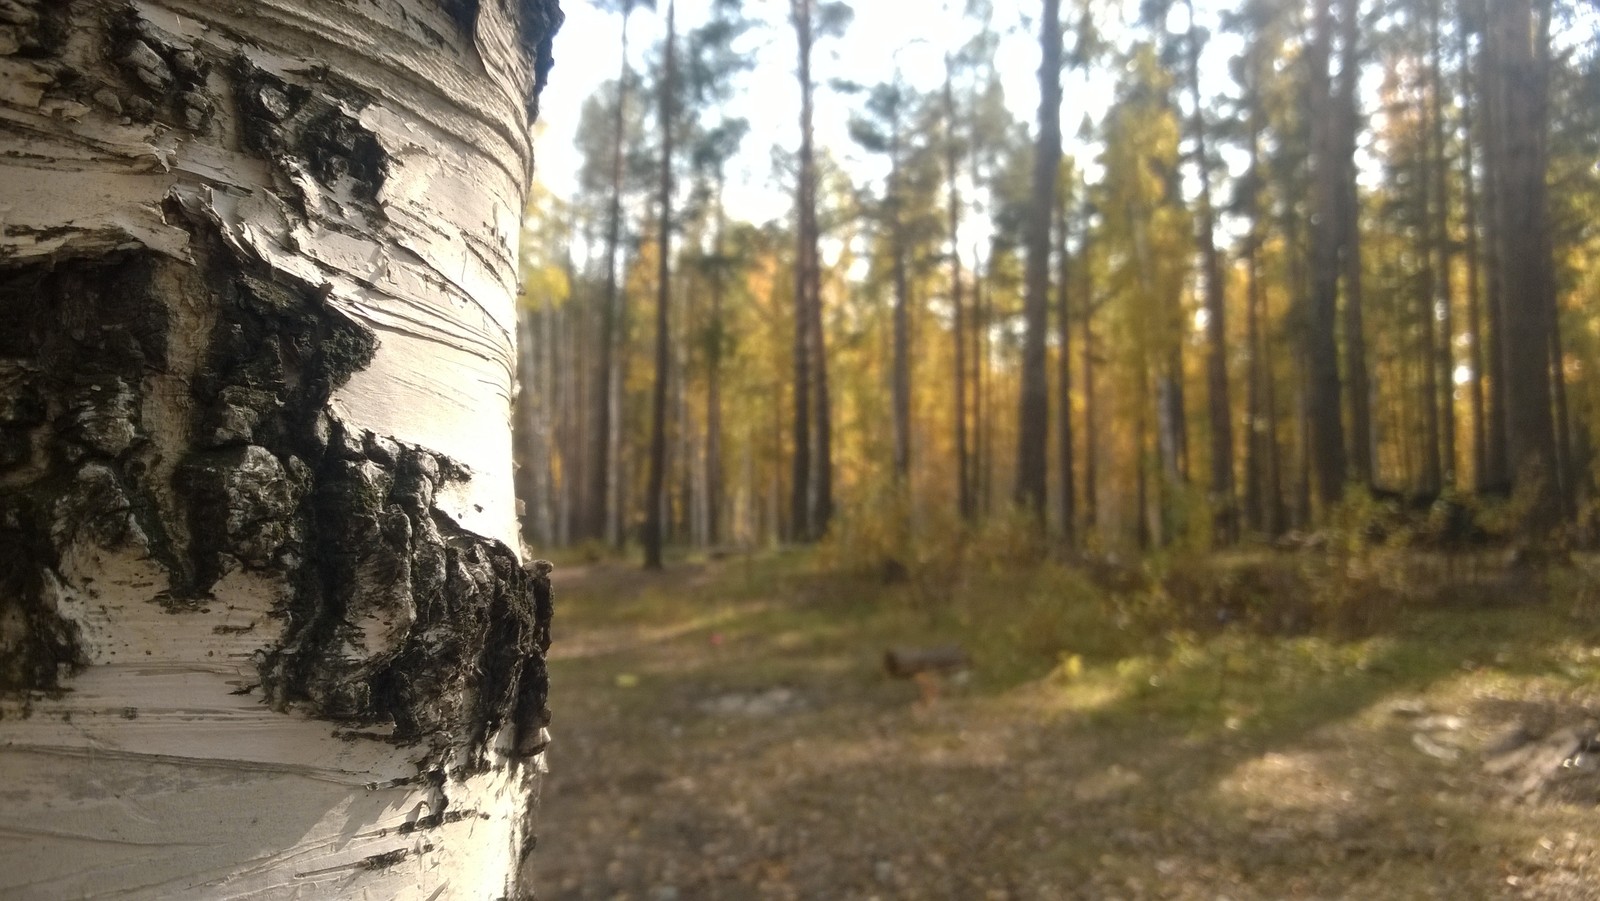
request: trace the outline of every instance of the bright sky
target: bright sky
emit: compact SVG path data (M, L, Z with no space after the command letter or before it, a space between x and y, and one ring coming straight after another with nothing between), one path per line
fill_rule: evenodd
M798 142L798 91L794 77L796 55L793 32L787 21L787 2L749 3L750 15L764 17L745 37L745 49L752 51L756 67L739 78L744 90L727 114L747 118L752 128L730 172L730 214L760 222L788 215L792 189L772 171L773 147L791 155ZM897 62L912 85L925 90L943 82L943 52L960 47L972 30L936 7L908 17L916 5L870 0L857 4L855 17L844 37L820 40L814 54L813 69L819 85L840 77L867 84L891 79ZM602 12L589 2L571 3L555 48L556 65L540 106L543 125L537 144L539 178L559 196L571 196L580 162L573 141L582 104L605 81L616 77L620 69L619 16ZM845 159L861 159L846 131L850 104L860 100L820 89L815 117L818 145ZM1035 109L1037 50L1029 54L1031 38L1010 35L1008 50L1000 60L1008 95L1018 110ZM636 70L650 60L665 27L661 17L647 9L635 12L629 24L630 57ZM708 0L680 0L677 16L680 32L705 20ZM1019 16L1014 8L997 12L998 28L1015 28ZM890 39L904 48L894 52L888 45Z
M746 36L744 48L752 52L756 67L739 78L744 91L727 112L750 120L751 130L730 171L730 214L757 223L789 215L792 201L790 181L773 172L773 148L792 155L798 140L798 89L794 80L795 44L787 16L788 2L747 2L747 14L758 21ZM913 88L930 91L943 83L945 53L955 51L971 37L976 27L958 14L964 2L928 3L857 0L854 19L843 37L820 40L814 54L814 77L819 86L838 78L869 85L892 79L897 65ZM580 0L569 5L555 48L556 65L541 103L541 131L537 139L539 179L558 196L572 196L580 163L573 141L582 104L604 82L620 71L620 17ZM1024 22L1024 12L1037 16L1038 0L996 0L994 27L1003 37L995 62L1014 116L1030 124L1036 117L1039 54L1033 18ZM815 121L818 145L844 161L857 179L880 178L883 162L869 159L849 139L846 129L851 107L860 97L842 96L824 88L818 91ZM1085 112L1098 120L1111 103L1111 77L1103 72L1090 81L1070 77L1064 84L1063 128L1070 143ZM629 28L630 58L636 71L648 63L664 30L664 17L644 8L633 13ZM709 0L680 0L677 13L680 33L705 21ZM1231 42L1216 40L1208 50L1207 80L1226 75L1220 63L1237 47ZM1207 11L1217 0L1201 0L1202 26L1207 24ZM1102 29L1115 30L1115 25L1102 22Z

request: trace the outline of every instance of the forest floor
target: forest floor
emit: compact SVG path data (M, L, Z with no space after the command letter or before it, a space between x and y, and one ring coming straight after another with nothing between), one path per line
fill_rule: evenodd
M565 899L1233 899L1600 899L1600 759L1583 751L1600 718L1600 618L1589 611L1596 593L1567 579L1541 599L1404 610L1361 637L1267 635L1227 630L1107 638L1104 627L1050 614L1080 602L1078 580L1060 568L967 577L935 587L821 573L806 557L771 556L674 565L657 575L617 562L557 568L556 642L551 653L555 721L531 877L542 901ZM881 665L886 646L962 642L975 659L971 677L919 683L888 678Z

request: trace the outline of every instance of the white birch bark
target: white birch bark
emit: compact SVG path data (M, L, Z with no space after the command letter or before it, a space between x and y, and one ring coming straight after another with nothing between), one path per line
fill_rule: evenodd
M561 12L547 0L0 0L0 798L0 898L516 898L542 759L549 611L547 566L522 568L517 558L510 429L519 217L532 163L529 131Z

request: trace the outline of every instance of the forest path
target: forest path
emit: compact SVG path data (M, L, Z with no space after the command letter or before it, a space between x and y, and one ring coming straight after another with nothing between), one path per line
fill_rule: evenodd
M1403 633L1340 646L1272 639L1261 660L1180 648L1158 666L1064 663L1055 674L995 685L980 657L974 683L921 686L884 677L880 657L888 642L961 639L922 615L892 608L872 582L799 574L794 566L736 559L649 574L619 563L557 569L556 641L551 654L554 739L531 872L538 899L957 899L1600 898L1595 778L1565 787L1566 802L1518 797L1518 783L1562 764L1564 728L1597 706L1590 669L1572 670L1600 652L1579 636L1565 649L1522 647L1497 617L1456 634Z

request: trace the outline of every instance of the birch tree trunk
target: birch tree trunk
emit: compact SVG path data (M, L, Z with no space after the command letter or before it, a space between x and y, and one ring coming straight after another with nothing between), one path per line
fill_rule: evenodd
M517 233L532 161L529 130L561 16L554 0L391 0L357 3L262 0L8 0L0 11L0 459L0 843L0 897L489 898L523 896L515 875L532 841L530 812L545 742L549 567L524 570L517 558L510 427Z

